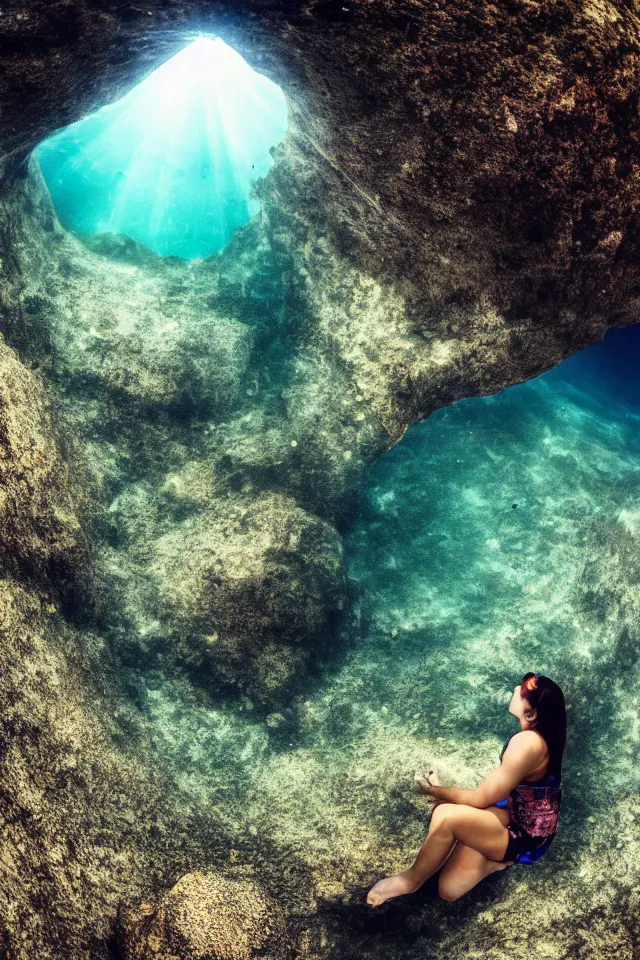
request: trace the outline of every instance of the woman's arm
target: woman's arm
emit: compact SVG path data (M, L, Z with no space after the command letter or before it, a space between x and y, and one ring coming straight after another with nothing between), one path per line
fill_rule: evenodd
M523 731L510 741L499 767L495 769L473 790L454 788L447 788L430 784L425 780L418 781L422 790L438 801L459 804L464 804L478 808L486 808L507 797L515 786L540 762L544 747L537 736L531 731Z

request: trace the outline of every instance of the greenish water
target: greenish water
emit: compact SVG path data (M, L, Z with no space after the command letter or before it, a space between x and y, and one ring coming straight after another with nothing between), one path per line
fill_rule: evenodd
M234 232L259 211L259 202L251 194L252 185L266 174L274 162L269 151L283 139L287 126L287 103L278 85L252 70L240 56L220 39L199 38L153 72L123 98L61 131L43 143L35 150L62 225L80 234L112 233L128 235L158 253L191 259L206 257L226 246Z

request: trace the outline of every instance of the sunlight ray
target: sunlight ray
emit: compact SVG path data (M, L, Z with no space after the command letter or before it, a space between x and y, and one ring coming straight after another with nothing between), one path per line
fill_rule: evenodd
M274 162L269 149L283 140L287 126L287 103L278 85L252 70L242 57L220 40L200 37L152 73L123 98L54 135L35 150L63 226L79 233L118 233L128 235L161 255L175 255L190 259L205 257L224 248L234 231L258 212L259 204L252 192L254 183L266 175Z

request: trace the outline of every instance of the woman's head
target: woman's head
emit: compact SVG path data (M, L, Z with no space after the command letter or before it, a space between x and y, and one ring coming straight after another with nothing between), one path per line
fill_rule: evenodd
M509 708L510 712L519 718L524 729L534 729L542 735L547 743L550 753L549 771L560 777L562 759L566 737L566 715L564 697L561 689L554 681L545 676L527 672L523 678L521 684L515 687Z

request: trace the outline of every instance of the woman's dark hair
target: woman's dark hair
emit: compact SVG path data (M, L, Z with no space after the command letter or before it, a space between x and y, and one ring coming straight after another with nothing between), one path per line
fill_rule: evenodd
M564 696L560 687L548 677L528 672L523 678L521 688L521 695L526 698L532 709L536 710L537 716L534 729L543 736L549 748L550 758L548 772L561 779L562 762L566 739L566 714Z

